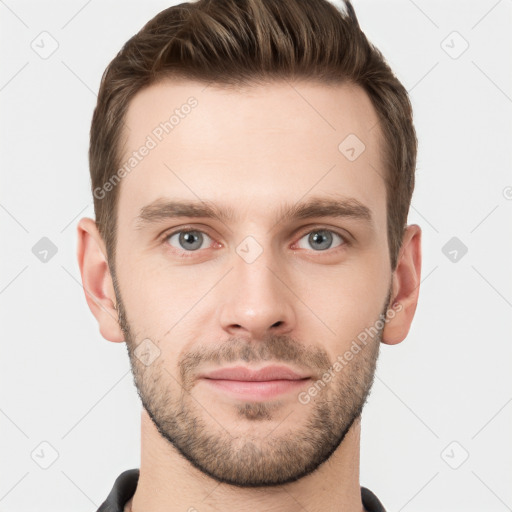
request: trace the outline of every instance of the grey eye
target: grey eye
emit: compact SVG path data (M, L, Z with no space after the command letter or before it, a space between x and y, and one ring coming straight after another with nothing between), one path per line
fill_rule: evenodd
M318 229L313 231L312 231L300 239L299 243L299 247L303 248L308 249L308 247L304 247L300 245L302 240L307 239L307 243L312 247L317 250L322 251L330 249L333 242L334 237L336 237L343 242L343 240L341 236L334 232L326 229Z
M210 237L204 233L198 230L189 230L187 231L179 231L172 234L167 238L168 242L174 247L181 250L191 251L195 251L201 248L204 242L211 239ZM178 246L173 243L172 244L173 238L177 242Z

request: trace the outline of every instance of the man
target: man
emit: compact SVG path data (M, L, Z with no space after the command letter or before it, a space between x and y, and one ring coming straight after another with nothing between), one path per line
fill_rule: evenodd
M381 56L362 33L350 2L339 8L324 0L202 0L165 9L128 41L104 73L91 129L90 164L96 219L81 218L78 227L78 259L87 301L105 340L126 342L135 384L143 406L141 468L123 471L99 511L165 512L182 511L383 511L379 498L359 483L360 417L372 385L380 343L397 344L407 336L416 308L420 284L421 229L406 223L413 188L417 144L408 95Z

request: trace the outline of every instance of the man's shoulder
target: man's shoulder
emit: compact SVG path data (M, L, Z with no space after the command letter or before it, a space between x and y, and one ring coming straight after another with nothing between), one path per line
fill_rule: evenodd
M386 512L385 508L375 494L367 488L361 486L361 493L362 501L364 508L367 512Z
M131 499L135 492L139 477L139 469L135 468L124 471L120 474L115 481L113 486L108 496L99 508L97 512L123 512L126 503ZM367 512L386 512L384 507L374 493L365 487L361 487L361 494L363 506Z
M108 496L99 508L97 512L123 512L125 505L135 493L139 477L139 469L135 468L124 471L120 474L115 481L113 486Z

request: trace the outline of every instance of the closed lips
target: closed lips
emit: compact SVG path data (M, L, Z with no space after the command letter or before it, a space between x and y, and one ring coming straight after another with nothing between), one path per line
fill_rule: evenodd
M310 378L310 375L297 373L290 368L283 366L270 366L262 368L258 370L252 370L245 367L237 366L239 367L223 368L209 372L200 376L207 379L245 381L251 382L252 381L257 382L279 380L302 380Z

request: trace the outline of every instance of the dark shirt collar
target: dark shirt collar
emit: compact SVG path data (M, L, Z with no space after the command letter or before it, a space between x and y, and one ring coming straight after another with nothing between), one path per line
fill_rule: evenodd
M111 491L106 499L97 512L123 512L126 503L131 499L135 492L137 486L139 475L139 469L136 468L125 471L118 476ZM367 512L387 512L377 497L367 488L361 486L361 494L363 506Z

